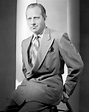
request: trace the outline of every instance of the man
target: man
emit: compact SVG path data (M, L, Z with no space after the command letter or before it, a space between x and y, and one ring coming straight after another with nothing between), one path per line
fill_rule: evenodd
M83 63L81 58L78 52L73 45L70 40L67 34L65 33L62 35L54 30L52 30L46 27L45 21L47 16L46 15L46 11L44 7L40 4L35 3L28 5L28 6L26 10L26 17L28 25L30 29L33 33L33 35L26 39L22 41L22 54L23 68L22 68L25 78L20 86L13 92L10 100L5 109L8 112L11 108L12 109L18 112L33 112L31 111L37 112L37 110L46 109L48 105L58 105L61 101L66 102L72 94L77 83L79 79L80 74L83 67ZM68 75L66 79L65 85L63 86L62 74L64 73L64 66L65 62L68 68ZM44 112L48 112L47 110Z

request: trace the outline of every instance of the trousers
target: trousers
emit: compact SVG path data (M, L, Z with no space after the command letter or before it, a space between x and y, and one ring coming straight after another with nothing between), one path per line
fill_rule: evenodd
M49 105L55 105L59 104L60 100L61 102L62 94L62 89L61 84L58 88L58 89L54 87L52 87L45 83L40 83L34 80L29 80L31 81L24 80L21 85L19 85L17 89L13 91L9 99L4 107L1 111L2 112L49 112L48 104Z
M29 102L31 101L25 102L25 101L20 105L17 104L13 101L15 100L9 99L9 102L8 100L5 106L4 104L4 106L0 111L1 112L49 112L50 110L49 111L48 105L44 104L40 102Z

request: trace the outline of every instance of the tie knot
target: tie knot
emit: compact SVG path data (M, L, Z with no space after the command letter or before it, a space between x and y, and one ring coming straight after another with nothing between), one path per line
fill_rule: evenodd
M38 39L41 37L39 36L34 37L37 39Z
M36 46L40 46L40 39L39 41L40 36L35 36L33 41L33 45L34 43Z

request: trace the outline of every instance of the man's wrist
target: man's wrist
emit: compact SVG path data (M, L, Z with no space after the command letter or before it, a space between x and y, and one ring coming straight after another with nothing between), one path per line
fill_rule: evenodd
M65 92L63 92L62 101L64 104L69 98L69 97L67 93Z

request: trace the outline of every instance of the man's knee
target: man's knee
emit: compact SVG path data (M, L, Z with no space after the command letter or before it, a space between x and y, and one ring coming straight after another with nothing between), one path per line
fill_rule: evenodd
M28 101L30 102L26 102L24 106L21 108L19 112L49 112L48 106L42 103L38 102L34 102Z

